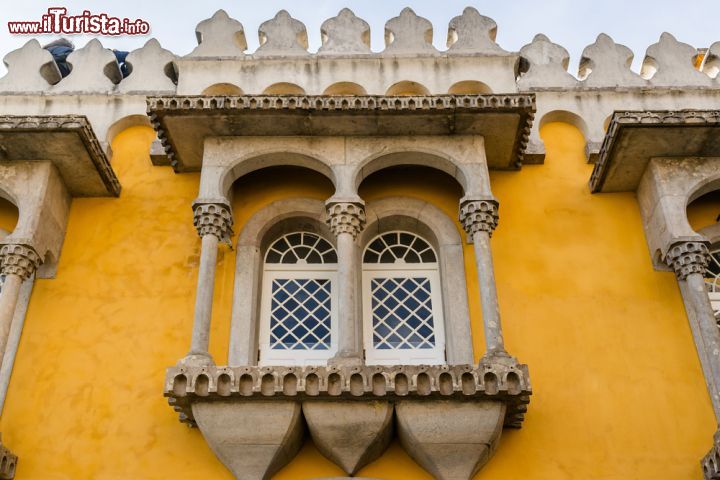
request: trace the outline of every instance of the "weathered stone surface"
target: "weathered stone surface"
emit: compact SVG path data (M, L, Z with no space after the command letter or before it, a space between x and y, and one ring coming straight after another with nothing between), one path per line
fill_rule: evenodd
M5 480L12 480L15 476L16 466L17 468L18 457L10 451L10 450L0 443L0 479Z
M42 259L31 245L15 244L2 244L0 247L0 273L3 275L18 275L21 279L26 280L30 278L35 272L42 262Z
M432 44L433 32L433 27L431 22L424 18L417 16L411 8L407 7L401 11L400 15L389 20L385 26L385 39L386 47L383 54L405 54L436 53L437 51Z
M348 402L317 401L319 402L303 402L303 413L315 445L321 453L343 469L348 475L352 475L363 467L381 456L388 446L392 438L393 414L393 405L386 401Z
M193 223L200 237L207 235L213 235L221 241L229 242L233 234L232 227L234 223L231 206L224 201L214 201L199 199L193 203L194 220Z
M521 59L521 76L517 81L518 87L522 90L537 88L575 88L578 84L577 79L567 72L569 61L569 54L567 50L559 45L552 43L548 37L542 34L537 34L531 43L522 47L520 51Z
M70 74L50 89L54 93L105 93L113 90L118 83L123 79L115 56L112 51L103 47L99 40L93 38L83 47L74 51L68 56L67 61L72 67Z
M349 8L343 8L336 17L330 18L321 24L322 44L318 52L319 55L337 55L360 54L368 54L372 53L370 49L370 28L368 23L362 19L357 17Z
M117 89L121 92L174 92L175 86L173 79L177 78L173 61L178 57L171 52L161 47L160 43L154 38L147 41L144 46L129 53L126 59L126 64L130 66L131 74L121 81Z
M50 85L58 83L61 79L61 74L49 51L43 49L37 40L31 39L20 48L5 55L3 60L8 70L7 74L0 79L0 92L41 92L47 90Z
M285 10L280 10L273 19L267 21L260 25L259 30L260 46L254 53L254 57L267 56L300 56L308 55L308 41L306 28L303 23L291 17L289 13Z
M195 425L191 405L199 399L226 399L232 397L244 401L282 401L290 399L305 401L334 399L341 400L377 400L386 398L393 401L408 398L451 398L481 400L499 400L508 404L505 426L520 428L532 390L526 364L485 363L478 368L468 365L444 366L376 366L354 367L227 367L178 365L167 369L164 393L172 407L180 413L181 422Z
M238 480L263 480L268 479L295 457L302 444L304 429L300 404L292 402L254 403L217 401L194 403L192 410L200 429L213 452ZM258 428L261 421L263 428Z
M705 480L720 480L720 431L715 433L714 438L713 447L703 459L701 463L702 463L703 472Z
M659 42L648 47L645 58L643 62L642 73L646 78L651 74L650 83L656 86L680 87L689 86L702 86L707 87L712 85L712 80L705 74L697 70L694 63L698 51L690 45L680 42L671 34L664 32L660 37Z
M611 121L589 184L593 192L635 191L650 159L656 157L690 157L697 156L716 157L720 156L720 110L684 110L680 111L650 111L616 112ZM621 144L626 148L616 148Z
M438 400L436 401L401 401L396 405L397 425L400 442L408 454L426 470L439 480L469 480L489 459L495 451L501 435L506 406L501 402L486 401L457 403Z
M644 85L648 83L630 69L633 58L633 53L628 47L614 42L610 36L601 33L597 38L594 44L587 46L582 53L579 69L579 76L584 79L582 83L584 87L630 87Z
M493 19L482 15L474 7L466 7L461 16L454 17L449 23L448 38L447 43L448 49L448 53L472 53L492 55L497 55L508 54L508 52L501 48L495 41L497 33L497 25Z
M239 21L231 18L224 10L220 9L210 18L199 23L196 28L196 33L198 45L187 57L242 57L247 47L243 26Z

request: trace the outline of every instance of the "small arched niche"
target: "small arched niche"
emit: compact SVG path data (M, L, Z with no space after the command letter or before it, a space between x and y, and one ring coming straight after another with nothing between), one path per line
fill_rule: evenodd
M306 93L304 89L298 85L293 83L285 82L280 82L271 85L264 89L263 94L268 95L303 95Z
M411 96L422 95L420 96L430 95L429 89L423 85L417 82L411 81L402 81L394 84L389 87L386 92L386 96Z
M461 81L456 83L452 85L448 91L449 94L465 95L476 94L493 94L492 89L486 84L482 82L478 81L471 80L469 81Z
M19 211L16 205L11 201L7 199L4 195L0 194L0 239L5 237L13 232L18 222L19 216Z
M322 95L339 96L347 96L349 95L354 96L367 95L365 88L358 84L353 82L336 82L327 87L324 91Z
M686 210L688 222L694 231L699 232L707 228L717 224L720 217L720 189L708 192L691 201L688 205Z
M223 95L235 96L244 94L243 90L239 87L233 84L229 83L216 83L206 88L202 91L202 95L210 96Z
M588 138L588 127L584 120L578 115L572 112L561 110L555 110L547 113L542 117L539 123L539 128L542 129L547 123L560 122L569 124L577 128L582 134L586 142Z

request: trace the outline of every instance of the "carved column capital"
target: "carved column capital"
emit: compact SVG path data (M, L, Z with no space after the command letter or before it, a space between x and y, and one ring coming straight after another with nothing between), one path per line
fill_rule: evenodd
M704 274L706 268L709 260L709 251L706 243L699 241L686 241L677 243L670 248L665 259L666 264L675 271L678 280L684 280L690 275L695 273Z
M215 235L219 240L229 244L233 233L232 226L234 222L232 212L229 205L219 202L207 202L197 201L193 204L194 218L194 224L200 237L207 235Z
M491 235L494 230L497 226L499 218L498 212L499 208L499 204L496 199L489 198L483 199L465 200L460 203L460 210L459 219L464 229L468 235L473 236L476 232L484 231Z
M33 275L42 262L40 257L32 246L24 244L5 244L0 247L0 272L4 275L10 275L12 274L20 276L25 281Z
M326 222L335 236L345 233L350 233L354 240L360 232L364 229L366 222L366 216L363 203L360 201L353 202L331 201L326 204L327 216Z

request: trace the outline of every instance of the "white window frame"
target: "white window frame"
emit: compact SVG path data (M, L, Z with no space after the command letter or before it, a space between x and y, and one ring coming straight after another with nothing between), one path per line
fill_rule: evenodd
M261 299L261 318L259 334L259 366L295 366L326 365L328 359L336 354L338 342L338 320L337 313L338 309L337 282L337 264L295 264L296 268L290 268L285 264L267 264L264 271ZM272 300L272 282L279 279L326 279L330 281L330 293L331 347L326 350L274 350L270 348L270 327Z
M442 299L442 288L438 263L363 263L362 283L363 293L363 334L366 365L418 365L422 364L437 365L446 365L445 330ZM373 279L382 278L416 278L418 277L428 278L430 283L435 342L435 347L430 349L378 349L374 347L373 336L373 320L371 284ZM414 236L419 236L411 232L407 232ZM370 245L376 236L367 244ZM382 235L393 232L386 232Z

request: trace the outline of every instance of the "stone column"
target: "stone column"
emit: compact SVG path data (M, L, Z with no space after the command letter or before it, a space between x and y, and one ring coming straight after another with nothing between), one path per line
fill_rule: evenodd
M709 260L709 252L706 244L699 241L687 241L674 244L668 251L665 261L675 272L678 282L695 343L697 352L699 356L716 417L720 422L720 331L711 306L704 278L704 273Z
M484 199L470 199L462 200L460 206L460 220L466 233L471 236L474 246L474 251L477 270L486 345L486 356L493 356L499 354L506 355L502 333L490 242L490 238L498 222L498 203L493 197Z
M338 316L339 320L338 337L338 352L328 363L335 365L360 365L364 363L361 348L361 335L359 294L361 290L360 279L360 262L356 242L357 235L364 229L366 221L364 203L360 198L349 201L336 201L332 198L326 202L327 216L327 222L337 239L338 269Z
M4 355L22 283L33 275L41 263L40 257L32 246L21 244L4 244L0 249L0 273L6 276L0 292L0 365Z
M221 241L229 244L232 234L233 217L230 206L223 201L209 202L197 200L193 205L194 215L194 224L201 238L201 252L196 295L194 319L190 352L182 361L182 363L197 365L214 364L213 360L208 351L216 266L218 245Z

